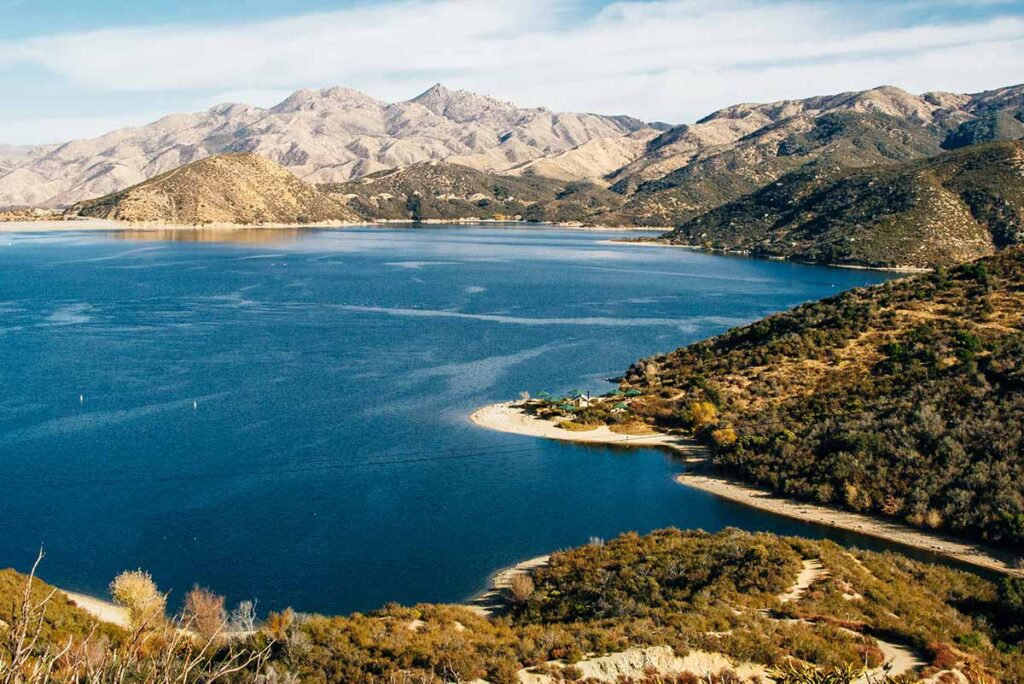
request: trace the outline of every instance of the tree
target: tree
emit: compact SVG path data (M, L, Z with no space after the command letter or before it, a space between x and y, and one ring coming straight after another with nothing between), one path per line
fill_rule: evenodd
M716 407L710 401L696 401L690 403L686 411L685 418L690 427L695 430L700 430L713 425L717 423L718 417L718 413Z
M127 610L129 622L133 630L137 630L157 627L163 621L166 604L166 596L159 591L150 574L141 570L121 572L110 584L110 592L116 603Z
M205 588L195 585L191 591L186 595L183 616L183 622L186 628L195 632L207 640L214 640L223 630L227 621L227 616L224 605L225 599Z
M509 587L513 599L516 604L522 605L526 603L535 591L535 585L531 576L526 573L515 574L511 579Z
M1000 595L1001 603L1007 612L1019 619L1024 620L1024 577L1008 577L1004 579L1000 589Z

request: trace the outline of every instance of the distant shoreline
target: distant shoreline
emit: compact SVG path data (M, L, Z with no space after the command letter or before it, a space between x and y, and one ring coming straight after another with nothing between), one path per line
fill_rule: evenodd
M814 523L865 535L928 552L975 567L1004 574L1021 576L1024 572L1014 568L1015 556L980 544L972 544L939 534L906 526L892 521L821 505L782 498L771 493L706 469L708 449L694 440L661 433L651 436L626 438L603 427L589 432L572 432L561 429L551 421L535 418L514 407L515 402L504 402L483 407L472 413L469 420L483 428L522 435L582 443L664 448L683 455L690 468L675 478L676 482L746 506L797 520Z
M675 248L704 253L725 255L801 264L858 270L879 271L906 274L919 274L931 272L935 269L909 266L872 266L859 264L829 263L756 255L744 250L730 250L709 248L698 245L678 244L646 239L628 240L613 240L609 243L643 246Z
M455 225L460 226L483 225L507 225L517 227L546 227L591 232L664 232L665 228L655 228L643 226L624 226L614 227L584 225L576 223L537 223L524 221L485 219L430 219L422 221L403 220L353 221L334 221L292 224L278 223L256 224L215 223L197 225L156 222L125 222L114 220L85 218L15 221L0 221L0 233L37 233L87 231L97 232L110 231L184 231L219 230L225 231L244 230L321 229L363 227L403 227L420 225L427 226Z

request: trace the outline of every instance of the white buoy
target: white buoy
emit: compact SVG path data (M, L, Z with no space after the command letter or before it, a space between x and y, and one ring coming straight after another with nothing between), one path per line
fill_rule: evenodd
M80 394L79 399L80 400L80 404L84 403L84 395Z
M197 410L197 401L194 400L193 403L193 409L196 410Z

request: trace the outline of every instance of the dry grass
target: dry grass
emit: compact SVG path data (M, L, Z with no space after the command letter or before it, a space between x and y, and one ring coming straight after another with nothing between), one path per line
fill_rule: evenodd
M568 431L575 432L582 432L596 430L601 424L589 424L579 423L574 421L566 420L558 424L559 427Z
M630 435L637 436L658 434L651 427L642 421L634 420L618 424L610 425L609 430L617 434Z

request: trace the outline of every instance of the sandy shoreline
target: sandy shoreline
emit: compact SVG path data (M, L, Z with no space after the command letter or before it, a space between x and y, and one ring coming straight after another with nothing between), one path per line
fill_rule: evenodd
M482 407L470 416L471 421L480 427L505 432L572 442L611 444L626 446L667 448L684 455L694 467L676 477L677 483L704 491L728 500L782 516L866 535L929 552L970 565L999 573L1024 575L1024 571L1016 567L1017 556L989 547L972 544L940 534L909 527L890 521L820 505L781 498L765 491L709 471L704 466L707 449L693 440L665 434L624 439L623 435L613 433L605 427L589 432L576 433L563 430L550 421L534 418L513 407L513 401Z
M487 617L493 617L501 614L507 607L505 593L511 586L513 578L520 575L532 574L536 570L547 565L550 559L550 553L540 556L528 559L511 566L500 569L489 578L488 589L469 600L466 606L478 614Z
M127 611L111 602L82 594L60 590L70 600L80 608L91 615L99 621L116 625L125 629L129 628Z
M537 437L582 443L605 444L632 447L667 447L679 452L686 453L692 451L692 455L699 458L704 455L704 448L692 440L660 433L651 435L625 435L613 432L605 426L589 431L581 432L570 432L559 427L553 422L535 418L514 407L515 402L505 402L484 407L471 414L470 419L474 424L487 429Z

